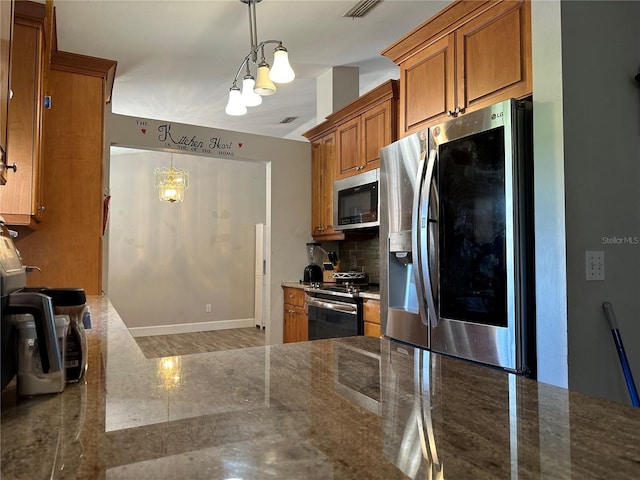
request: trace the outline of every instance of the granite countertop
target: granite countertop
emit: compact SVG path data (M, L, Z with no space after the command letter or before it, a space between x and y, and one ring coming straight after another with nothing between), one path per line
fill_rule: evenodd
M1 478L132 479L186 478L191 479L400 479L404 478L491 479L568 479L640 479L640 409L591 397L378 338L352 337L157 359L146 359L106 297L90 297L94 328L88 331L89 367L83 382L67 385L63 393L17 400L13 384L2 393Z

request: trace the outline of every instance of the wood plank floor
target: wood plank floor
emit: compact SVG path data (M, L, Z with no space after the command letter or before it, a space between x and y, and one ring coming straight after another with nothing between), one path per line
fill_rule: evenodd
M257 327L231 329L168 335L136 337L135 339L146 358L158 358L170 356L183 355L261 346L265 346L265 330Z

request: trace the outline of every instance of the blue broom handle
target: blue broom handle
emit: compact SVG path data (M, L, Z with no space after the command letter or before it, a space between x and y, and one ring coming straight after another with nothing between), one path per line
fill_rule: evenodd
M640 401L627 357L618 326L616 317L611 302L604 302L602 306L608 321L612 334L623 372L633 407L640 407Z

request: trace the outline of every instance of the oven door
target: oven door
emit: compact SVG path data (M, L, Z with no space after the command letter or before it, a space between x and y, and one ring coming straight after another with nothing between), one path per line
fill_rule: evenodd
M330 298L317 297L306 295L306 303L308 318L308 339L313 340L361 335L363 331L363 327L358 299L345 299L338 300Z

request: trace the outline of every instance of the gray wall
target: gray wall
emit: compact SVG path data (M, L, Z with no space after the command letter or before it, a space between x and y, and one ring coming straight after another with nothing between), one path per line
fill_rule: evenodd
M534 1L532 5L534 83L534 118L535 155L538 364L540 380L624 403L630 403L617 355L601 305L609 300L614 306L632 370L638 379L640 370L640 246L634 241L640 234L640 86L632 79L640 69L640 2L582 1ZM586 282L586 250L604 251L605 255L605 281ZM632 243L609 244L605 238L629 238Z
M170 204L158 201L158 193L154 186L154 168L169 166L171 155L166 152L130 150L111 156L111 206L109 236L109 298L130 328L209 322L217 322L208 328L238 326L253 326L255 266L254 265L255 224L266 222L266 164L174 154L174 167L187 169L190 176L190 184L183 203ZM205 304L212 304L211 313L206 313Z
M640 1L598 2L562 2L562 46L563 66L567 261L569 352L569 387L584 392L628 402L628 396L611 336L600 305L605 301L613 302L632 370L640 380L640 246L637 241L640 237L640 87L633 78L640 68ZM585 254L586 250L600 250L605 252L605 281L585 282ZM631 237L632 243L608 244L602 237Z

